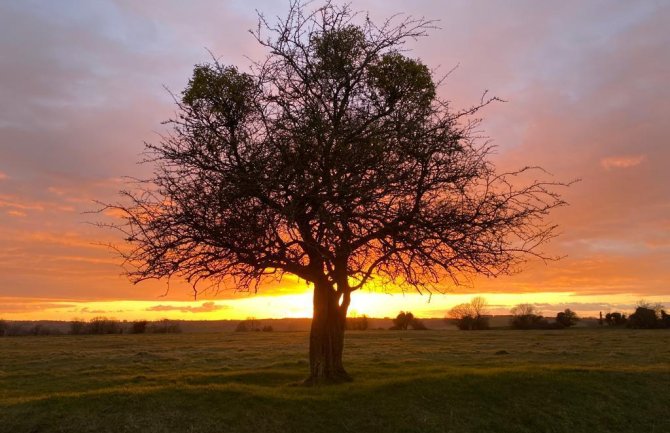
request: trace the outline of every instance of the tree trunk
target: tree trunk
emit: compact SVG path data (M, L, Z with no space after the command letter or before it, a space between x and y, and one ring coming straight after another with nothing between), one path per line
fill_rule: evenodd
M346 320L347 305L339 305L337 293L327 285L315 284L313 303L314 307L310 335L310 347L309 351L310 363L310 375L305 381L306 386L324 383L338 383L352 380L343 367L342 358L344 343L344 335Z

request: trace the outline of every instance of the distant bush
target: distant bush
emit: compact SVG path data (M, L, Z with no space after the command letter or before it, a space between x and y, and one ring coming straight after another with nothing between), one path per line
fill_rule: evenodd
M557 314L556 319L557 324L563 327L571 327L575 325L580 320L576 313L569 309L566 310Z
M626 315L619 312L614 312L612 313L607 313L605 317L605 322L609 326L622 326L626 324L627 320L627 319Z
M130 331L133 334L142 334L146 332L148 323L145 319L140 321L136 321L131 324Z
M346 320L346 330L367 330L369 325L367 316L364 315L360 317L348 317Z
M0 337L4 336L7 328L8 328L8 325L6 321L2 320L0 320Z
M664 328L670 328L670 315L667 314L665 310L661 310L661 321Z
M409 326L414 330L426 330L428 329L424 323L424 322L417 318L413 318L411 321Z
M489 329L489 317L486 316L487 313L486 308L488 304L484 297L475 297L470 302L457 305L450 310L448 315L449 317L444 320L449 322L449 318L455 321L457 327L461 330L482 330Z
M153 322L149 323L147 328L148 332L156 334L168 334L181 333L181 328L178 322L172 321L167 319L163 319Z
M401 311L393 320L393 326L389 329L394 330L407 330L410 324L414 318L414 316L411 312L407 312Z
M393 330L406 330L411 327L414 330L424 330L428 329L422 321L414 316L411 312L407 312L401 311L398 315L393 321L394 325L388 329Z
M106 317L100 316L92 319L87 323L84 329L84 333L89 334L99 335L108 334L121 334L123 331L123 327L120 321Z
M237 325L235 329L235 332L247 332L249 331L249 327L247 325L246 321L240 321Z
M262 327L262 332L273 332L273 327L269 325L267 325Z
M551 327L548 322L532 304L519 304L511 309L512 318L510 324L512 328L521 330L536 329L547 329Z

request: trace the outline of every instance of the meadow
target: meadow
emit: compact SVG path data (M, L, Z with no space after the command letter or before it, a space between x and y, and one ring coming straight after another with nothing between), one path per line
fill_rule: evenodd
M340 432L670 432L670 330L572 329L559 331L360 331L347 333L345 363L355 382L314 388L296 386L307 373L307 332L240 333L25 337L0 339L0 432Z

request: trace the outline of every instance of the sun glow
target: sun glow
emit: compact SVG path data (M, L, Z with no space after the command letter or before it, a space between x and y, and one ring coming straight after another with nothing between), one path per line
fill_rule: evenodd
M202 299L195 301L153 300L114 300L81 302L68 300L0 298L0 317L9 320L57 320L88 319L98 316L112 317L121 320L155 320L165 318L184 320L241 320L251 317L260 318L303 318L312 316L312 292L308 288L300 293L277 295L239 295L225 299L217 298ZM638 294L623 294L610 296L606 304L599 295L581 295L575 292L536 292L519 294L505 293L485 293L477 294L486 298L490 305L489 309L491 314L508 314L511 307L519 303L533 303L548 316L570 307L582 316L597 316L600 310L604 313L617 310L631 312L639 298ZM400 311L412 311L416 316L427 318L442 318L455 305L469 301L476 294L468 293L435 294L431 296L414 293L385 293L377 291L362 290L353 293L349 316L393 317ZM668 299L661 296L651 296L644 298L649 302L667 303Z

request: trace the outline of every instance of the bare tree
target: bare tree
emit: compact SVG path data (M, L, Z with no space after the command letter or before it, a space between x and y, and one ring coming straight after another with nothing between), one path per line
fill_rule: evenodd
M484 317L489 313L487 312L488 303L484 297L478 296L472 299L469 303L465 303L454 306L449 312L449 317L455 320L458 327L462 330L474 330L489 329L489 322L488 317Z
M191 282L197 293L209 287L232 286L239 290L257 290L261 282L291 274L312 283L314 296L309 355L311 372L307 383L350 379L342 364L345 322L351 294L373 281L406 289L433 290L447 278L455 281L471 272L492 276L513 271L527 254L542 255L536 248L553 236L554 226L542 223L549 210L563 204L551 181L520 182L531 167L508 173L497 172L489 157L493 145L478 138L476 112L496 98L484 99L473 107L455 112L436 92L441 82L425 65L407 55L404 42L425 36L434 24L422 19L396 17L375 25L367 16L329 2L314 11L299 2L292 2L287 16L273 24L261 16L254 37L269 53L246 73L218 61L196 66L188 86L177 100L178 115L168 122L172 131L157 144L147 144L148 161L155 166L155 175L123 193L126 199L113 207L123 212L126 221L120 227L131 247L122 249L133 282L177 276Z

